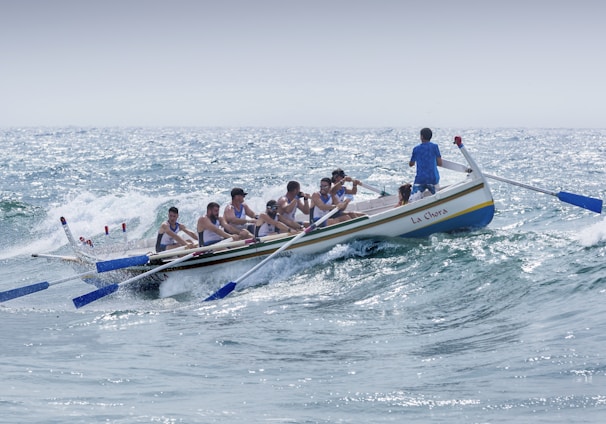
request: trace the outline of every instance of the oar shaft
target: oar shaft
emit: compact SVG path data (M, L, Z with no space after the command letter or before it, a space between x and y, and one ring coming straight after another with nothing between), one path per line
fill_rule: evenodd
M119 283L121 285L125 285L144 278L148 276L156 273L160 271L173 266L177 264L185 261L191 258L197 254L197 252L195 252L166 263L136 276Z
M459 145L461 151L467 159L473 169L475 169L485 177L496 180L527 189L539 192L557 197L560 201L589 210L593 212L601 214L603 207L603 201L599 199L572 193L564 192L563 191L557 192L536 187L527 184L501 177L485 173L479 170L479 169L462 144L460 137L455 137L455 143ZM448 169L468 173L472 170L463 165L442 159L442 166Z
M35 253L31 255L34 257L49 259L54 259L72 262L79 262L82 261L78 258L74 256L66 256L49 254Z
M95 274L95 272L93 271L83 273L74 275L60 279L49 282L50 287L51 286L57 284L58 284L76 279L81 278L89 277Z
M462 164L452 162L443 158L442 159L442 167L446 169L448 169L459 172L468 173L472 172L471 168Z
M558 196L555 192L531 186L530 185L515 181L502 177L497 176L482 172L485 177L504 182L517 186L536 191L551 195ZM470 173L472 169L462 164L457 163L442 159L442 167L456 171ZM467 153L463 145L461 143L461 152Z
M360 182L360 185L365 188L376 193L381 195L382 196L389 196L389 193L385 192L385 191L368 184L364 182Z
M283 245L271 255L267 257L262 261L244 274L234 281L234 283L238 283L242 281L262 266L269 260L276 255L282 251L287 248L300 238L305 235L305 232L301 232L294 237L291 241Z
M501 177L485 173L483 173L486 177L513 185L532 190L546 194L554 196L558 196L558 193L540 188L532 186L519 182L511 180Z
M314 223L308 227L303 231L295 236L294 238L283 245L269 256L233 282L238 283L242 281L247 277L253 273L267 262L277 255L283 251L288 248L301 238L322 224L339 211L336 207L319 219L316 223Z
M339 211L339 209L335 207L316 222L311 225L302 232L296 235L294 238L287 242L257 265L236 280L229 282L204 300L207 301L221 299L225 297L235 289L237 283L242 281L282 251L289 247L298 240L322 224Z

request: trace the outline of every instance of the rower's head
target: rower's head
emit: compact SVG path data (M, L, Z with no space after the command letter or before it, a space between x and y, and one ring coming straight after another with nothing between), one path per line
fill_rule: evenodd
M210 202L207 206L207 217L217 219L219 216L220 205L218 203L214 202Z
M402 185L398 188L399 198L400 202L404 202L404 203L408 202L409 199L411 194L412 185L408 183Z
M236 187L231 190L231 196L232 200L238 200L242 202L244 201L244 197L248 194L241 188ZM239 196L242 196L238 199L235 199Z
M345 173L341 168L338 168L332 171L332 183L336 183L342 179L345 178L346 174Z
M178 208L173 206L169 208L168 213L168 218L169 222L174 223L177 221L179 214Z
M421 141L430 141L432 137L432 133L431 129L427 128L423 128L422 130L421 128L420 135Z
M332 183L331 179L327 177L323 178L322 177L320 184L320 192L324 194L326 194L330 191Z
M296 181L289 181L287 184L287 192L290 193L294 193L298 194L300 190L300 183Z
M271 200L267 202L266 207L267 213L272 217L276 215L278 209L278 205L276 201L275 200Z

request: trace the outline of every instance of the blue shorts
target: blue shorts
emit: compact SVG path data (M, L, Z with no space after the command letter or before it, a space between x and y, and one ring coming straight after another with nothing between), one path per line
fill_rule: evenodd
M432 193L430 194L435 194L435 185L433 184L414 184L412 189L411 194L413 194L420 191L421 192L425 191L427 189Z

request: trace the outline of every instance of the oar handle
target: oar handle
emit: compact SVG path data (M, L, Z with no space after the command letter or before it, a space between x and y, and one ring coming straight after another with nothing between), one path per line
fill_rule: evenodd
M154 268L148 271L131 278L119 283L121 285L125 285L144 278L148 276L156 273L167 268L172 267L177 264L185 261L190 259L199 254L198 252L194 252L189 254Z

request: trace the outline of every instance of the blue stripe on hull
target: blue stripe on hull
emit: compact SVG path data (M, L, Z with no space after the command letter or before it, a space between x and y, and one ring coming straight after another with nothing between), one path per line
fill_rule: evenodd
M443 221L423 228L418 230L401 235L401 237L410 238L423 238L435 233L444 232L450 232L460 230L465 230L485 227L492 221L494 214L494 206L492 203L491 205L448 220Z

